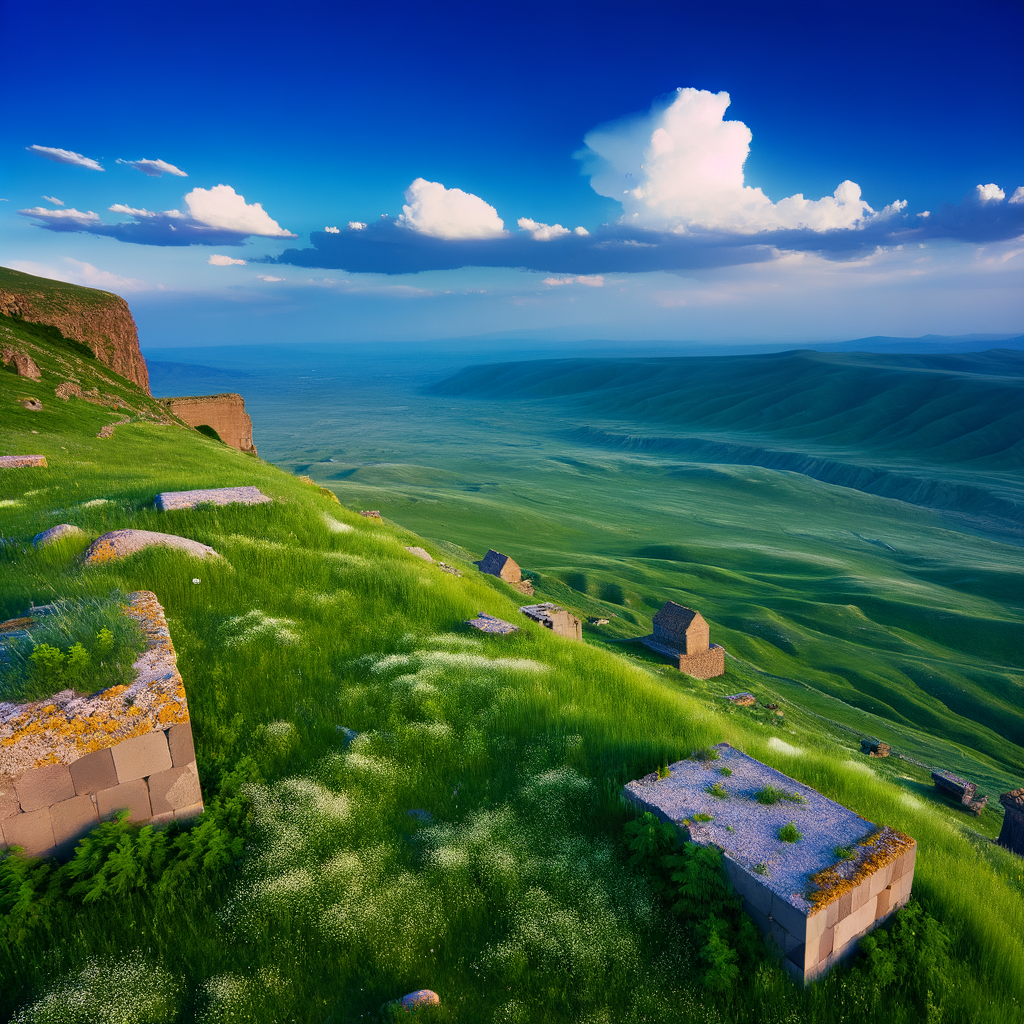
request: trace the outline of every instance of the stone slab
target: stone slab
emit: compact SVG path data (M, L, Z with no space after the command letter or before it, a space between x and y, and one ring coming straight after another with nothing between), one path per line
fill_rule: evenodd
M518 627L512 624L481 611L475 619L467 620L466 624L482 632L503 635L518 631Z
M172 492L164 492L157 495L155 505L159 511L168 511L193 509L199 504L213 504L219 506L234 504L254 505L258 504L271 503L273 499L265 495L255 486L240 486Z
M0 824L5 846L22 846L26 853L32 856L42 855L54 847L54 839L49 809L43 808L38 810L20 814L3 820Z
M75 788L68 766L60 764L55 764L27 770L17 777L15 785L21 808L24 812L31 812L75 796Z
M173 767L181 767L196 760L192 731L190 721L172 726L167 732L167 739Z
M151 807L148 788L144 779L137 779L100 792L96 796L97 807L100 818L105 821L113 819L118 811L128 809L133 822L141 822L151 817Z
M81 795L90 795L117 785L119 780L115 769L111 748L104 748L88 754L74 762L69 767L76 794Z
M108 532L95 540L84 553L85 564L96 564L123 558L148 547L165 547L179 550L198 558L219 557L218 553L212 548L197 541L178 536L152 531L127 529Z
M21 456L0 456L0 469L7 468L46 468L47 464L45 456L41 455L25 455Z
M100 823L96 804L90 796L76 796L70 799L54 805L50 809L51 823L55 844L59 846L73 842Z
M85 536L85 532L78 527L71 524L59 524L36 535L33 539L33 544L37 549L51 544L68 537Z
M166 735L163 731L158 730L122 742L111 748L118 782L125 783L167 770L172 767L172 763Z
M7 776L0 776L0 820L21 813L21 809L13 779Z
M167 770L150 776L148 780L151 806L153 815L161 815L182 808L189 807L201 802L202 796L197 769L194 761L192 764Z

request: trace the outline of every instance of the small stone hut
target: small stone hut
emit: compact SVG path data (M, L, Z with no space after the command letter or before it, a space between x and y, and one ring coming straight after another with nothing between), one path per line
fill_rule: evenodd
M724 674L724 648L710 643L709 625L700 613L690 608L668 601L653 618L653 632L650 636L642 638L641 642L650 649L678 661L679 670L696 678L707 679Z
M1005 809L1005 814L1001 831L997 842L1012 852L1024 857L1024 787L1001 795L999 801Z
M520 611L528 617L542 625L559 636L571 639L582 640L582 625L581 620L559 606L546 602L541 604L521 606Z
M495 576L509 583L516 584L522 582L522 575L521 570L517 563L510 557L490 548L484 558L476 563L481 572Z

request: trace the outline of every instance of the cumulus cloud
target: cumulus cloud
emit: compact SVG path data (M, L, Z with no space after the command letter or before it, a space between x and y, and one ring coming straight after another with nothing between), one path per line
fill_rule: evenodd
M529 232L536 241L547 241L571 233L568 229L559 224L549 225L537 222L529 218L518 218L517 222L520 229Z
M367 226L366 222L349 221L347 226L350 231L358 231L365 230Z
M876 214L862 197L859 185L849 180L840 183L832 195L811 201L799 193L775 203L760 189L745 185L743 168L753 135L743 122L723 119L730 102L729 93L680 88L666 102L655 103L650 112L591 130L585 137L586 148L578 155L584 162L594 190L623 204L625 222L660 230L683 232L693 229L749 233L806 229L817 231L859 228L871 217L896 214L903 205L890 206L883 214Z
M1008 201L1011 204L1019 204L1024 203L1024 186L1018 186Z
M40 197L56 206L63 207L65 206L64 201L58 198L44 195Z
M545 278L543 283L549 286L555 286L577 284L593 287L603 287L605 278L601 275L577 275L560 278L554 277Z
M504 235L504 223L495 209L479 197L457 188L447 189L440 183L416 178L405 192L406 203L398 220L398 224L415 232L440 239L479 239L496 238Z
M588 236L590 233L585 227L581 226L577 226L574 230L574 234L581 236Z
M285 280L284 278L268 275L264 275L260 274L262 275L257 275L257 278L266 282L281 282Z
M979 184L976 187L976 194L978 202L985 203L993 201L999 202L1005 198L1005 193L1000 187L993 183L985 185Z
M89 169L100 171L105 170L98 162L79 153L58 148L47 147L36 145L26 147L27 150L52 161L64 164L83 167Z
M223 255L215 254L210 256L206 262L211 265L217 266L246 265L246 261L242 259L237 259Z
M210 189L195 188L184 197L185 210L152 211L116 203L108 208L110 212L131 218L130 222L104 224L95 213L72 210L48 210L39 207L19 212L40 222L39 226L56 231L84 231L128 242L164 246L200 244L221 245L241 244L247 237L294 238L299 237L283 228L267 214L259 203L250 204L230 186L218 185Z
M130 166L148 176L159 177L165 174L169 174L174 176L187 177L187 173L179 168L160 159L154 160L146 159L134 160L125 160L118 158L117 163Z
M324 231L328 233L336 234L340 233L340 229L337 227L325 226Z

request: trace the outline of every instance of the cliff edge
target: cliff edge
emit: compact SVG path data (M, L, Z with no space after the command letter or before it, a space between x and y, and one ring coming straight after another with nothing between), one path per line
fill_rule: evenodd
M218 395L162 398L158 400L171 414L193 428L212 428L223 442L244 452L257 455L252 435L253 431L251 420L245 409L243 397L236 393L223 393Z
M127 303L120 297L111 293L39 277L0 267L0 313L55 327L65 336L85 344L99 361L139 386L146 395L150 395L148 372L145 361L140 351L137 327Z

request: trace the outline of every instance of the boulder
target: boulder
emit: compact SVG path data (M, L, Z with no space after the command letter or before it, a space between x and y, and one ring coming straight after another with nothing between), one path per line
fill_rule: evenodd
M28 410L33 411L41 411L43 407L41 400L36 399L19 399L21 405Z
M84 536L84 532L78 527L71 524L60 524L38 534L33 539L33 543L36 548L41 548L67 537Z
M406 995L397 1004L404 1010L414 1010L423 1006L436 1005L440 1005L441 1001L437 993L431 990L425 989L415 991Z
M178 536L149 531L126 529L107 533L96 539L85 552L84 558L85 564L95 564L123 558L147 547L158 546L177 549L195 557L220 557L213 548L199 542Z
M2 361L4 366L13 364L16 373L20 376L35 380L41 379L41 371L32 358L24 352L5 346L2 350Z

